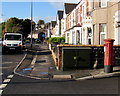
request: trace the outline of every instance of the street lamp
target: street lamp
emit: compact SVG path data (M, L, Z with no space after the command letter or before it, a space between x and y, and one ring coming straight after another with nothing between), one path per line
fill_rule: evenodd
M33 27L32 29L33 16L33 4L32 0L31 1L31 48L32 50L32 45L33 41L32 43L32 38L33 32L32 31Z

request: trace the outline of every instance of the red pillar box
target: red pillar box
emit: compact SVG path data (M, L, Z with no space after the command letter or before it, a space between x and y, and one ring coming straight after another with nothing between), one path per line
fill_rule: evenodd
M109 73L113 71L113 65L112 67L113 63L113 42L116 40L112 39L105 39L104 42L105 42L104 47L104 72Z

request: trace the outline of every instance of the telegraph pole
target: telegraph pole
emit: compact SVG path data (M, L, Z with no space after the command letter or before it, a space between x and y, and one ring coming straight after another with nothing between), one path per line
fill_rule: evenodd
M31 50L32 48L32 44L33 46L32 42L33 44L32 37L33 33L32 28L33 30L32 26L33 20L33 1L31 0Z

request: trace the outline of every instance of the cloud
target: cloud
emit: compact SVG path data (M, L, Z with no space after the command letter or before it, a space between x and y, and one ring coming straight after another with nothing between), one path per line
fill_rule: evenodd
M45 22L45 23L53 21L56 21L56 16L49 16L47 17L33 17L33 21L36 23L40 20L44 20ZM26 19L31 19L31 17L25 17L27 18L23 18Z
M77 3L81 0L46 0L49 2L57 2L70 3Z
M34 2L60 2L73 3L77 3L81 0L32 0ZM31 2L31 0L1 0L3 2ZM110 2L119 2L119 0L110 0ZM94 0L97 1L99 0ZM91 2L92 2L92 1L91 0Z
M64 2L73 3L77 3L81 0L32 0L34 2ZM3 2L31 2L31 0L1 0Z
M36 23L40 20L44 20L46 24L48 22L55 21L56 20L56 16L49 16L47 17L33 17L33 19Z
M0 18L0 23L4 21L2 20L4 19Z
M63 9L64 3L62 2L50 2L50 3L54 8L59 9Z
M57 9L63 9L64 5L64 3L77 3L81 0L59 0L61 1L57 0L48 0L48 2L51 2L49 3Z
M8 18L3 18L1 15L0 17L0 23L7 21Z

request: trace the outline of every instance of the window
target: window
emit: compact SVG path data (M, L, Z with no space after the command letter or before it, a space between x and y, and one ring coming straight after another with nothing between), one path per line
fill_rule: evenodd
M97 6L96 2L97 4L96 0L93 0L93 9L96 9L96 4Z
M100 32L106 32L106 24L100 24Z
M83 28L82 33L82 44L85 44L85 28Z
M99 2L99 6L102 7L107 7L107 0L100 0Z
M104 39L106 39L106 24L100 24L99 29L100 27L100 44L103 45L104 43Z
M67 33L67 43L69 43L69 33Z
M90 27L87 28L88 33L88 37L91 37L92 35L92 31Z
M88 36L88 44L91 44L92 36L92 31L90 27L87 28Z
M85 18L85 6L83 4L83 18Z
M80 31L78 29L77 32L76 38L77 40L76 39L78 45L80 42Z
M88 44L91 45L91 39L92 38L88 39Z
M72 44L75 44L75 31L73 31L72 34Z
M23 35L5 35L5 40L21 40L22 36Z

